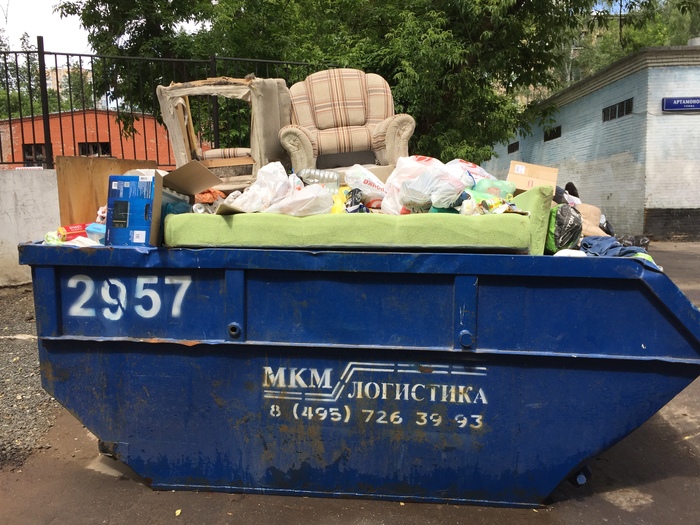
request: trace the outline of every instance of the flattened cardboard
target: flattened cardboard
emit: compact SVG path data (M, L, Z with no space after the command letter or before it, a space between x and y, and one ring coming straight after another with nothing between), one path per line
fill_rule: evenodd
M186 164L169 173L163 177L163 184L165 187L190 196L190 203L194 205L194 195L220 184L221 184L221 179L215 175L207 168L198 161L191 161Z
M516 187L516 194L524 192L537 186L546 185L556 187L558 176L558 168L554 168L517 161L511 161L509 172L506 181L515 183Z

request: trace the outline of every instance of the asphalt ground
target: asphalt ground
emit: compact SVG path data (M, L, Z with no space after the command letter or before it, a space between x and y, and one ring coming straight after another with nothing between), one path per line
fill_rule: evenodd
M565 483L556 491L550 504L540 509L516 509L473 506L391 502L361 499L341 499L189 492L153 491L121 463L99 455L96 438L62 407L53 408L55 421L22 465L0 470L0 525L59 524L253 524L318 525L421 524L622 524L700 524L700 379L694 382L646 423L591 463L593 478L578 489ZM693 303L700 306L700 243L653 242L648 251ZM26 344L26 337L9 336L2 340L1 352L13 352L15 345Z

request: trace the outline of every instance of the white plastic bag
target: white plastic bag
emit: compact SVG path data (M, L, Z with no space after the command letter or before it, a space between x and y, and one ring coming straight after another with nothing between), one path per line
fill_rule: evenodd
M381 207L383 213L388 214L395 215L411 213L410 209L404 208L400 200L401 188L403 184L414 180L424 173L429 171L433 168L443 166L439 160L430 157L416 156L399 157L395 168L387 179L385 186L387 193ZM406 198L407 202L410 200L410 196Z
M431 206L431 194L436 178L436 173L428 169L416 177L405 181L401 185L399 189L399 201L401 205L412 213L423 213L428 212Z
M454 176L441 174L435 181L431 193L431 201L433 206L437 208L448 208L452 207L462 194L466 188L464 181Z
M280 162L273 162L259 169L255 182L242 194L231 203L230 207L238 211L253 213L263 211L273 204L278 202L286 197L290 190L290 182L285 169Z
M397 187L399 191L399 203L411 213L428 211L431 206L442 208L447 208L453 205L467 186L456 171L450 172L442 162L432 157L412 156L398 159L396 168L387 180L387 191L392 187Z
M330 213L334 203L332 195L325 188L318 184L314 184L305 187L299 190L292 190L288 196L267 208L264 212L283 214L301 217L305 216Z
M395 186L387 186L387 193L382 201L381 205L381 209L382 213L389 215L401 215L403 207L399 201L399 189Z
M444 168L444 164L440 161L431 157L419 156L412 156L408 157L400 157L397 161L395 168L387 179L386 186L393 185L400 187L403 182L407 180L411 180L432 169L440 169Z
M362 202L369 208L380 208L383 200L386 194L386 186L380 179L369 170L358 164L349 168L345 174L345 184L352 189L360 189L362 192Z

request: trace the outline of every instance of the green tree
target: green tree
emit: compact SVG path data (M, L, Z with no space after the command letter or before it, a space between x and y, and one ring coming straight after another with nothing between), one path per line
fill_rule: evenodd
M25 32L21 40L22 51L18 53L8 51L7 40L3 38L4 34L0 35L0 118L19 118L43 114L41 95L41 78L36 47L30 42L29 37ZM60 81L55 87L51 85L47 86L48 105L49 113L60 110L90 108L94 107L92 84L90 74L78 61L68 66L65 76L59 71L53 72ZM47 71L47 77L51 77L51 71Z
M629 18L628 14L622 13L609 17L605 25L582 36L578 44L579 45L574 62L580 73L579 77L590 75L618 60L648 47L685 45L690 38L700 35L700 26L697 22L700 18L700 11L696 6L680 0L673 0L659 3L654 10L643 17ZM643 23L630 23L634 21Z
M548 110L519 95L526 93L546 93L562 85L561 65L571 60L571 42L589 28L608 25L620 2L601 6L593 0L570 0L561 3L548 0L289 0L220 0L215 3L205 0L65 0L57 6L61 15L79 15L94 49L101 54L158 57L205 58L211 55L308 62L356 67L381 74L391 83L398 109L412 114L418 123L411 150L445 159L460 157L479 163L491 155L493 143L506 141L517 127L525 129L535 117L546 118ZM648 24L662 4L657 0L621 0L627 27L635 28ZM275 73L263 76L283 76L290 84L298 79L299 72ZM687 11L698 0L682 0L676 8ZM195 25L196 31L184 31L185 24ZM115 74L123 83L125 75Z
M38 60L35 47L31 44L28 34L24 33L21 38L21 53L8 52L7 40L3 40L0 56L2 59L0 79L0 118L12 117L17 118L40 114L42 110L41 101L41 90ZM54 95L52 108L56 108Z

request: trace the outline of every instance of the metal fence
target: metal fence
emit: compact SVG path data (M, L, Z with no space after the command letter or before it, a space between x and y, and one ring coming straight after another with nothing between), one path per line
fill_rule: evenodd
M167 131L162 124L156 90L156 86L220 76L242 78L252 73L259 77L284 78L289 85L326 66L297 62L284 62L212 56L207 60L191 60L57 53L44 50L43 37L38 37L35 51L0 51L0 169L36 166L53 167L55 156L62 155L104 156L124 159L155 160L160 167L167 168L175 165ZM240 101L214 97L200 97L190 101L193 122L199 141L212 147L248 147L250 116L248 106Z

